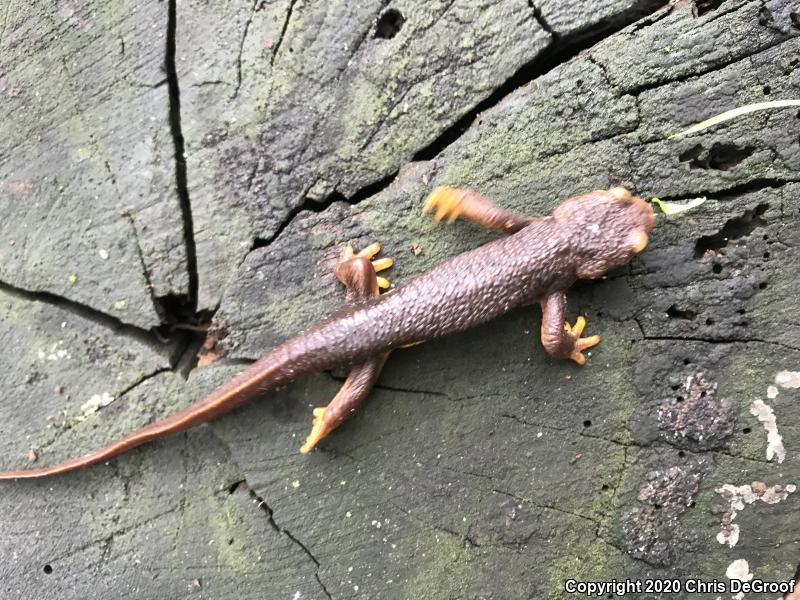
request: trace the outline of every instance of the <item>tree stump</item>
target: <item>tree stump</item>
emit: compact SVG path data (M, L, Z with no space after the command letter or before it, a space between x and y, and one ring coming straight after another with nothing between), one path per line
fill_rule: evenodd
M419 209L435 185L469 186L522 213L539 216L570 195L622 184L644 198L709 199L690 213L658 217L649 248L628 267L570 291L570 315L583 314L603 340L583 367L550 360L538 344L538 311L519 310L473 331L394 353L364 408L306 457L297 452L311 425L310 407L326 403L340 385L341 372L311 376L202 427L148 445L68 476L0 484L0 596L11 599L116 598L563 598L566 581L681 579L682 589L632 592L634 598L732 597L733 593L693 594L688 580L727 582L730 575L788 582L798 566L800 492L800 320L796 268L800 243L800 112L761 111L684 138L667 137L700 120L744 104L800 97L800 9L790 0L653 1L649 0L305 3L294 0L224 4L182 0L109 3L11 0L0 12L0 303L1 469L33 467L73 458L191 403L286 338L340 307L343 291L330 270L343 245L379 241L397 263L387 276L397 284L494 236L464 223L434 227Z

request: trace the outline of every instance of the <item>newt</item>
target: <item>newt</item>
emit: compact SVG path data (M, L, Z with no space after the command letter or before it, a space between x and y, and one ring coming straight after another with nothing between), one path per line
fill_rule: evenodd
M306 453L356 411L375 383L390 352L482 324L513 309L538 303L542 309L541 342L549 355L585 364L583 351L601 342L598 335L582 337L586 321L580 316L572 326L566 320L566 291L577 279L595 279L628 262L646 247L655 217L651 205L620 187L577 196L560 203L548 217L532 218L503 209L475 190L446 187L437 187L427 199L423 212L435 211L434 220L462 218L508 235L456 256L428 270L406 284L381 295L388 282L376 274L392 265L391 258L374 259L381 247L376 243L357 253L348 245L333 271L345 287L345 306L335 314L284 342L203 399L166 418L159 420L83 457L47 467L0 473L1 480L42 477L72 471L107 459L159 437L184 430L217 417L270 390L281 388L303 375L349 365L349 375L329 405L313 409L313 428L300 452Z

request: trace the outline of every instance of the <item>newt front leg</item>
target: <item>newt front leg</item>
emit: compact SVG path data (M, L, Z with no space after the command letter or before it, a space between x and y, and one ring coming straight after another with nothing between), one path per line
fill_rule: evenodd
M596 345L601 341L599 335L595 335L584 338L581 335L586 323L584 317L578 317L574 326L570 326L565 319L566 309L566 296L564 292L556 292L540 300L543 316L541 331L541 341L546 351L555 358L568 358L580 365L585 364L586 358L581 352Z
M473 190L466 188L455 188L448 186L439 186L432 191L423 208L424 214L435 210L434 219L437 223L446 217L448 223L452 223L459 217L482 226L486 228L512 234L517 232L531 223L533 219L510 211L497 205L487 197Z

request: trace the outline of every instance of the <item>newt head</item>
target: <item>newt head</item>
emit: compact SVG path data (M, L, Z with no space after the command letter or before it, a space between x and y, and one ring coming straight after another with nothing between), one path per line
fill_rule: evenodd
M608 271L627 263L637 254L643 251L649 240L648 235L654 226L655 214L650 204L641 198L634 196L625 188L620 187L609 190L600 190L572 198L557 206L552 215L564 229L575 262L577 277L589 279L600 277Z

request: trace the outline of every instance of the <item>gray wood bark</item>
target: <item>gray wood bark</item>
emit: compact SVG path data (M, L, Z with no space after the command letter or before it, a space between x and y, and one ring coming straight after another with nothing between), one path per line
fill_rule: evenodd
M800 308L797 301L800 204L800 112L790 110L756 113L684 139L666 137L713 114L747 103L800 97L800 7L788 0L677 2L618 1L378 2L24 2L13 0L0 10L0 403L0 469L37 466L75 457L190 403L283 340L341 305L343 292L330 270L343 244L380 242L397 263L387 275L396 284L494 236L464 223L433 227L419 207L435 184L468 185L525 214L545 214L562 198L591 189L625 185L643 197L710 199L691 213L659 218L649 248L627 268L570 291L570 315L587 314L589 331L604 338L583 368L550 360L539 345L537 311L523 309L463 335L394 353L365 407L307 457L297 452L311 425L311 406L324 405L340 385L341 373L312 376L201 428L148 445L107 463L59 478L0 484L0 596L11 599L114 598L562 598L565 579L598 580L673 576L723 580L732 562L743 558L758 579L787 580L796 571L800 472L800 391L778 386L767 396L779 371L800 371ZM196 368L194 359L201 337L174 326L194 317L209 320L216 363ZM768 458L768 432L752 410L759 399L772 409L786 459ZM749 500L733 519L731 491L728 486L749 486Z

